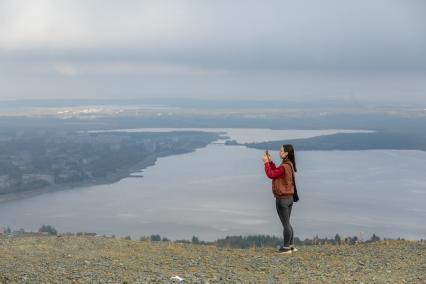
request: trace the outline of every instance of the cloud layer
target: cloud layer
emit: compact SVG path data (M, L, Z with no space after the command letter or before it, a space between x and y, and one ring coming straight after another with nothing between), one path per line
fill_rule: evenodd
M139 93L186 93L190 96L201 96L200 89L241 97L249 90L267 90L270 97L276 97L278 92L293 92L304 88L297 85L305 79L331 86L341 84L333 81L352 76L353 80L347 87L357 94L356 86L362 76L373 75L399 81L403 85L408 79L420 91L415 98L426 88L422 81L426 73L426 2L421 0L397 0L353 1L331 0L318 1L186 0L117 1L103 0L78 1L72 0L0 0L0 63L0 75L8 77L0 80L5 86L0 96L41 96L59 88L56 76L69 78L62 81L67 86L71 77L79 92L107 92L98 85L105 76L108 84L128 84L118 92ZM49 86L34 89L32 94L15 84L21 80L31 82L36 77ZM171 82L169 91L161 85L167 78ZM135 75L147 80L150 84L140 84ZM329 89L334 97L343 91ZM282 87L283 83L293 84L291 88Z

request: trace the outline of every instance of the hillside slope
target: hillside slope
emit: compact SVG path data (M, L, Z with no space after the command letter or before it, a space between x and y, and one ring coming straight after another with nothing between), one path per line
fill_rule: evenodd
M345 282L386 283L426 283L426 243L418 241L387 241L368 244L333 246L329 245L301 247L291 255L278 255L272 248L240 249L230 249L208 246L162 242L138 241L100 237L80 236L24 236L26 237L0 238L0 283L7 283L119 283L165 283L172 282L171 277L176 276L184 278L186 283L304 283L332 282L339 283Z

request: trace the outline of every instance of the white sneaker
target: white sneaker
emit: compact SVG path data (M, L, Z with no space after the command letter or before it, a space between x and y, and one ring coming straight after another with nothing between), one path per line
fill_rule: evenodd
M293 245L291 245L290 248L292 252L296 252L299 250Z
M280 254L291 254L292 252L293 251L289 248L284 247L280 247L278 251L276 251Z

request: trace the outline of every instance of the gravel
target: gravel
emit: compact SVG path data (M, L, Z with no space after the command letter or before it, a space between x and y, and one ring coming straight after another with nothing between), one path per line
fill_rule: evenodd
M299 247L299 251L289 255L279 255L271 248L236 249L220 248L210 245L179 244L170 242L162 242L140 241L88 236L24 236L26 237L0 238L0 283L343 283L426 283L426 243L422 241L384 241L376 243L338 246L326 245Z

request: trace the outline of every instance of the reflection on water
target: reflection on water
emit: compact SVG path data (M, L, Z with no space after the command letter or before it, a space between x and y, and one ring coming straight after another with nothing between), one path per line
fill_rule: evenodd
M121 236L130 235L135 239L143 235L160 234L172 239L190 239L193 234L204 240L213 240L227 235L268 234L281 235L281 229L270 187L270 182L263 174L262 151L238 146L226 146L219 144L212 144L192 153L160 158L155 165L143 171L143 178L127 178L113 184L87 187L47 194L23 200L0 204L0 226L10 226L15 229L37 230L42 224L50 224L61 232L73 232L84 231ZM305 151L297 152L299 174L297 178L301 201L295 204L292 215L296 236L302 237L323 236L333 236L336 232L346 235L363 235L368 237L373 233L386 237L401 237L417 239L426 237L426 227L422 225L426 215L424 208L426 201L426 178L424 174L426 167L426 152L411 151L375 150L371 151ZM276 160L279 153L272 153Z

